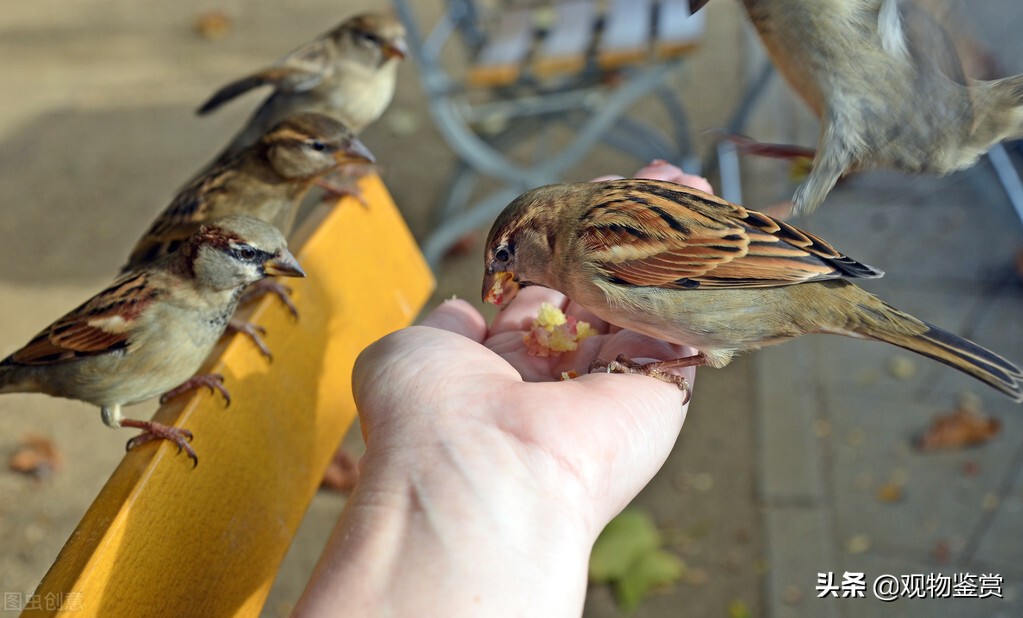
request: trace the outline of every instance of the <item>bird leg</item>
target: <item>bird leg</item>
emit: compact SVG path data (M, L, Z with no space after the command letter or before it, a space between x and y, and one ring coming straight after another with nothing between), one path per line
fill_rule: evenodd
M291 288L275 280L266 278L248 286L239 300L239 304L251 302L267 294L273 294L278 297L289 313L297 320L299 311L290 298ZM256 346L268 361L272 361L272 354L262 337L267 333L263 327L232 317L227 324L227 332L240 333L248 337Z
M747 136L735 133L722 133L722 138L736 146L737 151L743 154L762 157L789 160L813 160L816 155L816 149L796 145L760 142Z
M212 374L197 374L180 385L163 394L160 399L160 403L163 404L172 399L184 393L195 389L204 386L210 389L211 394L219 391L225 401L225 407L230 406L231 400L228 390L223 386L224 379L222 375L210 373Z
M272 361L272 354L262 337L266 334L266 329L258 325L235 318L232 318L228 321L226 331L234 333L240 333L248 337L255 345L268 361Z
M268 294L273 294L278 297L290 314L297 320L299 315L297 308L291 300L290 296L292 292L291 288L274 279L266 278L248 286L243 293L238 304L244 304L255 300Z
M635 361L624 355L620 355L613 361L608 361L598 358L591 363L589 371L604 370L608 373L636 374L649 376L668 383L674 384L685 393L684 403L688 403L691 396L691 390L688 382L685 377L671 373L669 370L693 366L699 366L707 364L707 359L704 354L700 353L691 356L670 360L653 362L644 364Z
M194 435L189 430L165 425L156 422L131 419L120 419L120 426L142 429L142 433L130 439L126 444L126 450L129 451L135 447L156 440L168 440L174 442L179 448L179 453L183 450L187 453L188 457L193 460L193 468L197 466L198 460L196 454L189 444Z
M314 184L325 191L323 198L324 202L334 201L349 196L353 197L360 202L365 209L369 206L358 184L358 179L368 174L372 167L358 164L341 165L338 170L316 180Z

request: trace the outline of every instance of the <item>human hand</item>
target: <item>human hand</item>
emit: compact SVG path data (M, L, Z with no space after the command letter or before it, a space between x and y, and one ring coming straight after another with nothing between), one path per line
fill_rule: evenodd
M684 393L674 386L642 375L592 374L562 382L554 381L565 370L584 372L595 355L612 358L619 354L659 361L687 355L692 352L604 324L548 289L526 288L488 327L482 316L465 301L447 301L417 326L398 331L369 346L358 359L352 379L367 447L360 481L300 606L297 615L363 615L383 611L446 615L533 612L542 607L545 615L579 615L584 599L588 553L598 533L642 488L662 465L677 438L685 416ZM603 333L582 341L578 351L554 359L527 356L523 336L542 301L563 306L567 313L588 321Z
M632 177L637 179L660 180L687 186L709 193L714 194L712 186L707 179L700 176L685 173L682 169L661 159L655 159L636 172ZM614 175L606 175L594 179L590 182L621 179L625 177Z

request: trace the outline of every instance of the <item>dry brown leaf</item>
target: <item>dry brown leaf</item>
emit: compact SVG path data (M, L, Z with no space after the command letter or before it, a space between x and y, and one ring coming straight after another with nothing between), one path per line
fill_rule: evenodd
M227 14L222 11L216 10L211 10L199 14L196 18L193 25L195 31L204 39L211 41L221 40L230 35L233 29L233 21Z
M39 434L28 433L23 435L16 450L9 459L8 464L11 470L20 473L34 476L38 478L46 477L60 469L62 462L62 458L52 440Z
M902 483L892 482L888 482L881 486L876 493L876 497L879 502L886 503L895 503L902 502L905 496L905 488Z
M979 463L975 460L965 460L962 465L962 469L964 476L971 477L977 476L980 472L980 467Z
M964 401L957 409L935 418L927 429L915 439L914 444L919 450L927 452L962 448L980 445L994 438L1001 431L1001 423L998 419L985 415L973 401Z

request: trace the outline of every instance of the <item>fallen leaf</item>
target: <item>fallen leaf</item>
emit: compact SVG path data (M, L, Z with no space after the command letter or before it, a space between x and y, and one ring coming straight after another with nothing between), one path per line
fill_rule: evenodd
M321 483L321 487L342 493L347 493L353 490L359 478L359 474L356 457L339 448L325 470Z
M913 360L908 357L900 355L896 355L891 357L887 363L887 367L890 374L897 379L905 381L911 379L916 373L917 365Z
M9 459L8 466L12 471L41 478L49 476L60 468L62 464L62 459L53 442L47 437L31 433L22 436L16 449Z
M994 438L1001 431L1001 422L996 418L985 415L974 400L963 400L955 410L935 418L927 429L915 438L913 446L925 452L963 448L980 445Z
M980 472L980 467L979 463L975 460L965 460L962 465L962 469L964 476L971 477L977 476Z
M597 583L605 583L623 576L641 555L658 549L662 543L662 535L648 514L635 509L626 509L608 523L594 544L589 563L589 576L591 581Z
M193 25L194 30L204 39L211 41L221 40L230 35L233 29L233 21L227 14L222 11L216 10L211 10L199 14L196 18Z
M905 489L903 484L895 482L888 482L881 486L876 493L876 497L879 502L886 503L897 503L903 501L905 494Z
M677 582L686 568L679 557L662 550L641 554L629 570L620 578L615 581L614 588L619 605L624 610L628 612L634 610L652 588Z
M943 540L936 543L932 551L932 556L935 562L939 564L947 564L950 560L951 551L948 541Z
M869 536L865 534L859 534L848 538L846 541L845 546L846 551L851 554L860 554L865 552L871 547L871 541Z
M636 509L626 509L609 523L598 537L591 553L589 565L589 578L592 583L611 583L619 606L626 611L634 610L652 588L678 582L686 570L683 562L678 556L662 549L664 539L649 514Z
M729 603L729 618L750 618L752 615L748 605L740 599L735 599Z

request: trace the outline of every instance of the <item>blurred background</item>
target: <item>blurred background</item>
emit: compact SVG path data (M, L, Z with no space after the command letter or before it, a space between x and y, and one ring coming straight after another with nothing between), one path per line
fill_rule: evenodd
M666 547L686 564L681 581L649 594L635 613L639 616L990 616L1023 614L1023 427L1018 406L944 367L881 345L834 337L811 337L738 359L724 370L701 370L686 426L669 462L636 501L662 529ZM184 0L174 3L140 3L127 0L6 0L0 19L0 353L4 356L109 280L138 236L184 181L224 145L264 94L250 94L206 118L193 111L216 87L265 65L357 11L390 9L389 2L305 0ZM941 178L911 178L888 172L856 175L838 187L815 215L795 223L820 235L853 257L886 270L886 277L866 287L901 308L1023 362L1023 299L1016 256L1023 243L1023 228L986 161L975 169ZM6 460L28 433L51 439L64 464L42 480L0 469L0 590L31 593L120 458L127 433L107 430L92 406L38 396L0 397L0 455ZM456 159L431 119L413 59L403 63L394 104L362 137L379 161L379 171L417 238L427 238ZM765 58L737 1L715 0L707 6L705 31L668 82L688 113L699 158L710 162L718 128L725 126ZM817 572L895 573L1001 573L1004 599L902 600L890 605L867 599L817 599ZM345 501L344 497L323 491L314 500L264 609L266 617L289 614ZM975 0L948 4L959 23L992 56L1003 74L1023 72L1022 10L1014 0ZM744 132L760 140L815 145L817 121L776 76L753 107ZM967 391L968 407L999 419L1001 429L983 446L922 453L911 444L937 417L959 408ZM454 294L479 304L480 254L488 221L438 262L435 303ZM742 159L744 205L761 209L789 198L796 183L786 162ZM629 175L646 162L601 145L563 175L579 182L603 174ZM620 615L608 586L594 586L587 600L587 616ZM633 113L659 127L671 121L655 100L642 100ZM419 26L428 29L442 9L441 1L414 2Z

